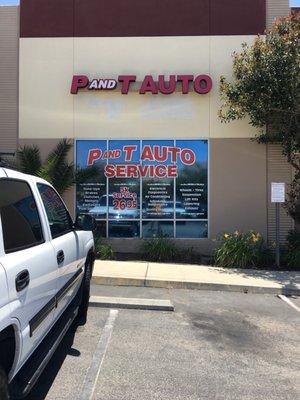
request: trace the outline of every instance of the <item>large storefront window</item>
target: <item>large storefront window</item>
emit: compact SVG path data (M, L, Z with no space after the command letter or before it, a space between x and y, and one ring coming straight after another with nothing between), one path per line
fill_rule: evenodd
M90 213L96 218L98 233L103 236L122 238L156 237L163 236L182 238L206 238L208 234L208 144L207 140L78 140L76 144L76 164L78 169L93 165L98 169L97 177L84 184L77 185L77 212Z

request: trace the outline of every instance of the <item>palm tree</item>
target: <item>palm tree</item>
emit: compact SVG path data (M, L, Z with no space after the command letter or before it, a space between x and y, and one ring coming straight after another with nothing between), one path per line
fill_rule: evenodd
M96 166L91 167L76 169L74 163L68 162L67 157L69 152L73 146L71 142L67 139L62 139L57 144L53 150L49 154L45 162L43 164L42 162L39 148L35 145L30 146L26 145L19 148L16 153L14 162L8 162L13 168L27 174L38 176L46 180L52 184L61 195L68 190L74 184L81 184L97 176L98 170Z

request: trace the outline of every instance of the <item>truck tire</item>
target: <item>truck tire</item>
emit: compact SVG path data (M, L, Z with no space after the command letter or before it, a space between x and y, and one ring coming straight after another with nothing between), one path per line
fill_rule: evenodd
M90 294L90 287L92 270L92 266L90 257L89 257L86 263L86 265L84 277L81 284L80 293L80 302L78 312L78 321L80 325L84 325L86 323L88 310Z
M0 366L0 399L3 400L9 400L8 384L7 375L4 369Z

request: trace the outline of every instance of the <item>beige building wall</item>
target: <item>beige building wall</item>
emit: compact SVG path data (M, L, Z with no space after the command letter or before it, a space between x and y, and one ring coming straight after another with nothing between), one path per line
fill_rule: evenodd
M15 152L17 146L18 124L18 69L19 47L19 7L4 7L0 6L0 52L1 56L0 63L0 152Z
M230 78L232 69L232 52L241 50L241 42L253 43L253 36L239 36L209 37L196 37L98 38L21 38L20 46L20 138L30 138L34 137L49 138L61 137L80 138L111 137L115 138L192 137L246 138L255 136L255 131L246 121L240 121L229 124L221 124L217 117L219 106L219 80L221 73ZM70 95L70 87L73 74L85 74L91 77L116 78L121 74L135 74L140 82L146 74L158 75L163 74L210 74L214 82L212 92L206 95L175 93L171 95L140 95L134 91L122 96L119 91L101 92L80 91L77 95Z
M232 66L232 52L241 50L241 42L253 43L254 36L223 36L209 37L196 37L83 38L21 38L20 43L20 143L25 144L38 144L44 156L59 138L66 137L71 139L120 138L210 138L209 197L209 239L178 239L179 243L204 253L210 252L214 245L213 239L222 232L238 230L247 231L252 229L260 232L266 237L272 237L274 230L272 223L272 211L268 211L268 194L271 177L270 170L272 155L265 145L260 145L252 140L257 132L249 125L247 120L221 124L217 114L220 107L219 88L219 79L222 74L231 80ZM135 89L125 96L117 90L110 92L99 92L79 91L78 95L70 95L70 87L73 74L84 74L92 78L115 78L122 74L136 74L139 82L147 73L156 76L160 74L203 74L209 74L213 80L213 89L207 96L190 93L184 96L178 92L171 95L139 95ZM135 252L141 247L138 239L111 239L116 251ZM74 191L70 190L65 197L68 206L74 210ZM279 163L287 172L291 169L282 158Z
M267 194L267 174L266 169L267 161L266 146L257 143L248 139L221 139L219 138L210 140L210 232L212 238L225 231L233 232L236 230L244 231L255 230L266 236L267 232L267 206L266 202Z
M266 146L258 144L247 138L224 139L220 138L214 138L210 140L209 153L209 184L210 188L209 197L209 239L194 240L190 239L185 240L179 239L178 243L184 241L187 246L192 246L199 251L207 253L213 248L214 243L210 240L216 238L221 232L238 230L242 231L255 230L267 237L267 206L266 202L267 196L267 155ZM42 159L45 160L49 152L57 143L59 139L21 139L20 145L29 145L36 144L41 150ZM126 240L120 239L112 239L118 251L133 252L138 251L139 246L135 239ZM75 194L73 188L65 194L64 198L70 210L74 213L74 202ZM74 161L72 152L68 161Z

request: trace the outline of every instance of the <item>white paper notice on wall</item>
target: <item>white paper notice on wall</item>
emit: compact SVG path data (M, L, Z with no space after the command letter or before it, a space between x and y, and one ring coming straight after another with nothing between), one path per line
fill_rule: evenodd
M276 182L272 182L271 185L271 202L274 203L284 203L285 201L285 183Z

